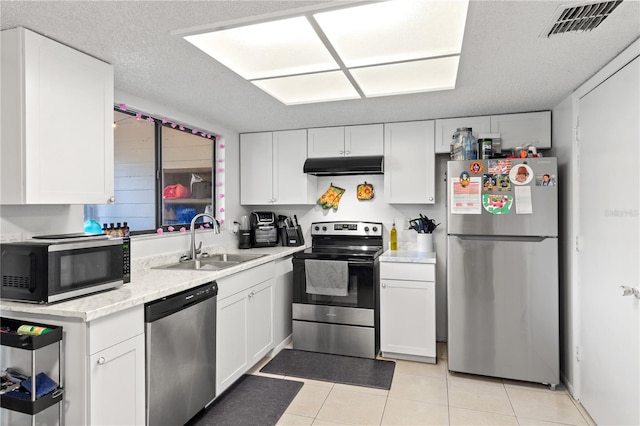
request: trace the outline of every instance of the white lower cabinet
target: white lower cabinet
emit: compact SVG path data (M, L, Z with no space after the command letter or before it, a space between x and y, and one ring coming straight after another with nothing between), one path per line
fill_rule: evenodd
M145 343L144 334L132 338L91 355L89 360L90 374L90 425L145 425L145 359L144 350Z
M216 396L220 394L268 353L274 347L273 333L274 268L272 263L217 280L219 288L219 299L217 305L217 326L216 345L217 349L216 372ZM227 293L241 290L229 295Z
M89 348L88 365L89 411L88 416L90 425L145 425L145 348L143 307L141 306L90 322L88 337Z
M247 315L248 319L246 332L248 344L247 345L248 350L247 356L250 366L252 366L266 355L273 347L274 342L273 337L273 305L274 279L272 278L250 289L247 296L248 300L248 306Z
M418 361L436 363L435 287L435 264L412 263L380 262L381 279L380 300L380 327L381 349L383 356Z

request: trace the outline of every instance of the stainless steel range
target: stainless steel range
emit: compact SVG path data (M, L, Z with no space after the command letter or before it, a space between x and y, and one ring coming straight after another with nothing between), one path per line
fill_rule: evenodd
M312 247L293 255L293 348L303 350L369 358L375 358L379 351L379 256L383 252L382 223L372 222L346 221L342 222L316 222L311 225Z

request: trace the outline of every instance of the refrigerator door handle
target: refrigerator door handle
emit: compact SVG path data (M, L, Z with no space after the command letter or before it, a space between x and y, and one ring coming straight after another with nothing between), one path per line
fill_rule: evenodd
M557 237L539 236L505 236L483 235L485 236L477 235L450 235L463 240L480 240L503 241L531 242L541 242L549 238L555 238Z

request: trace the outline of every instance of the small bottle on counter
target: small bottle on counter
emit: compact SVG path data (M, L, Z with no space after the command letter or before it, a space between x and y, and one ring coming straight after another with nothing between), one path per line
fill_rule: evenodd
M21 325L17 330L18 334L35 336L45 334L52 331L52 329L45 327L36 326L30 325Z
M395 224L395 220L394 219L390 233L390 250L397 250L397 232Z

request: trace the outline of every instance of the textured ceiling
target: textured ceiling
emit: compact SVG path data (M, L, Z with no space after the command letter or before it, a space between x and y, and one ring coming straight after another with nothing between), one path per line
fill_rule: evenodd
M578 4L572 1L470 1L456 90L304 105L285 106L202 53L171 31L286 13L292 9L328 6L341 2L307 1L27 1L4 1L0 3L1 29L23 26L113 64L117 89L223 125L239 132L273 130L333 125L383 122L542 110L552 108L640 36L640 0L625 0L604 23L591 32L544 38L538 37L561 4Z

